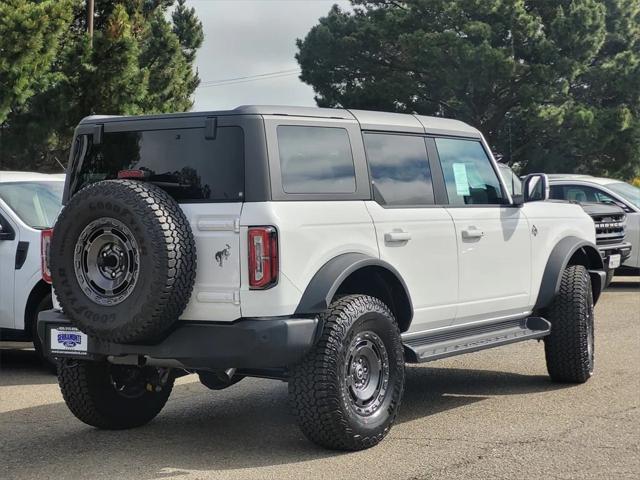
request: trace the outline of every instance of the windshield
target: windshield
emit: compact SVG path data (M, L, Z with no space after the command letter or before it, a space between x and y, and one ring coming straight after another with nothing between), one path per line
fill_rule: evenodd
M640 189L629 184L622 182L616 182L605 185L610 189L638 208L640 208Z
M61 208L63 190L65 182L57 181L44 182L20 182L0 183L0 197L16 214L23 222L33 228L41 229L52 227Z

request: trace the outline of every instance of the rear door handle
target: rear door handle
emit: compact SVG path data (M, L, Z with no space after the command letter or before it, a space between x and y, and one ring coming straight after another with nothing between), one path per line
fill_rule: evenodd
M462 230L462 238L465 239L479 239L483 237L484 236L484 232L478 229L474 226L470 226L468 229Z
M411 234L408 232L400 230L396 230L394 231L385 233L384 238L386 243L391 243L406 242L411 239Z

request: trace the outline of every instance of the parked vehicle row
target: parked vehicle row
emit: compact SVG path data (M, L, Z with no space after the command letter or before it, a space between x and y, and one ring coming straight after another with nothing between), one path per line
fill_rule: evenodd
M594 373L594 307L617 261L625 260L631 246L624 243L625 212L616 206L586 204L581 198L547 201L557 179L538 173L521 180L507 167L496 163L480 131L459 121L414 115L335 109L248 106L229 111L135 117L87 117L76 128L64 189L57 183L58 201L44 206L40 187L23 188L20 195L0 186L0 207L39 218L28 227L38 234L43 266L36 283L50 295L46 280L54 284L56 308L39 308L36 347L58 363L58 379L66 403L75 416L91 426L108 429L132 428L149 422L163 409L177 377L194 373L210 390L226 389L249 375L288 381L292 408L302 431L310 440L329 448L355 450L371 447L383 439L392 426L402 401L405 363L420 363L526 340L544 340L547 369L553 381L583 383ZM15 252L16 274L21 240L13 219L1 232L14 232L4 252ZM28 337L34 321L13 319L13 328ZM64 207L50 230L59 209L61 193ZM35 215L23 207L37 204Z

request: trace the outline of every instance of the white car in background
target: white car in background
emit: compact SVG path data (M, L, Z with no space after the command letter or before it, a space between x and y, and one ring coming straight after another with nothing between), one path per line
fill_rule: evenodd
M597 203L613 204L623 209L626 214L626 241L632 244L631 255L624 261L623 266L630 267L635 269L640 268L640 189L622 181L606 178L595 177L587 175L575 175L553 174L548 176L550 184L550 198L555 199L560 199L576 201L580 203L590 202Z
M0 339L7 341L33 341L37 353L41 356L41 346L35 329L37 316L40 311L52 308L51 286L43 276L42 261L42 247L48 240L49 228L53 225L60 210L65 178L65 174L43 174L28 172L14 172L0 171Z

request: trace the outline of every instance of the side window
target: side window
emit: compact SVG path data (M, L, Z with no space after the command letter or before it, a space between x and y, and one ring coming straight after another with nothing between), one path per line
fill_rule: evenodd
M369 167L374 188L374 199L382 205L421 205L434 203L434 195L425 142L423 137L415 136L369 133L363 135Z
M617 204L616 200L606 193L596 188L582 185L567 185L560 187L552 187L552 198L558 198L582 203L587 202L600 203ZM558 188L562 189L562 193L559 191L554 194L553 188ZM560 193L560 196L554 196Z
M560 185L551 185L550 188L550 198L552 199L559 200L563 200L565 199L564 192L564 187Z
M477 204L481 205L494 204L505 204L506 200L497 175L491 163L480 142L472 140L439 138L435 140L443 171L450 205L462 205Z
M354 162L347 130L342 128L328 127L298 126L277 126L277 132L283 190L287 193L353 193L356 189Z

